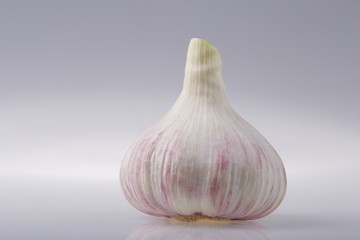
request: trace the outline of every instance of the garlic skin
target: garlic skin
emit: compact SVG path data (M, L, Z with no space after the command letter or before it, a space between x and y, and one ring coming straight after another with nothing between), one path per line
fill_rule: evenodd
M195 38L190 41L187 55L183 90L175 103L165 116L136 140L126 153L120 169L120 182L127 200L136 208L145 213L156 216L175 217L183 220L190 219L195 219L199 216L203 217L247 220L260 218L269 214L277 208L283 199L286 188L286 176L283 164L279 156L273 148L259 132L237 114L229 104L221 72L221 58L217 49L206 41Z

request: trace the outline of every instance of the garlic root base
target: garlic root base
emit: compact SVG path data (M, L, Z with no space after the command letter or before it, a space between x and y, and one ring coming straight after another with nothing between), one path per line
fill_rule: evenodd
M183 216L179 216L171 217L171 219L187 222L193 222L201 220L204 220L209 221L207 220L214 221L232 221L232 219L222 218L206 216L207 215L202 215L201 213L197 213L193 215Z

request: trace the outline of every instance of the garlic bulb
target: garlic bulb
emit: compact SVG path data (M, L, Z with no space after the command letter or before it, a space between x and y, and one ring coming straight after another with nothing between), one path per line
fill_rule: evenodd
M212 218L249 220L263 217L275 210L283 199L286 188L286 175L281 159L273 148L259 132L237 114L229 104L221 72L221 58L217 49L206 41L195 38L190 41L187 55L183 90L175 103L170 110L158 123L151 127L139 138L135 142L126 153L120 169L120 180L126 198L134 207L143 212L151 215L177 218L183 220L194 220L206 217Z

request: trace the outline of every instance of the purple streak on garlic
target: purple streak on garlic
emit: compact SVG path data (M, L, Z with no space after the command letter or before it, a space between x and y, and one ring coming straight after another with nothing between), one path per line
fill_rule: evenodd
M286 188L286 175L281 159L274 149L259 132L237 114L229 104L221 72L221 58L217 49L209 43L203 40L195 38L190 41L187 55L183 88L179 97L168 113L157 123L140 136L125 154L120 171L120 180L125 196L132 205L139 210L150 215L172 217L193 218L197 216L206 216L214 218L239 219L243 220L260 218L269 214L278 207L284 196Z

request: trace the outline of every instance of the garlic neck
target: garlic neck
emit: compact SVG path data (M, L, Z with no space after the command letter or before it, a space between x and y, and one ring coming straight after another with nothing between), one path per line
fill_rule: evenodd
M187 101L194 101L216 105L221 104L228 104L227 96L221 72L221 66L222 64L220 55L217 49L212 45L206 41L195 38L190 41L187 56L185 70L185 77L181 97Z

